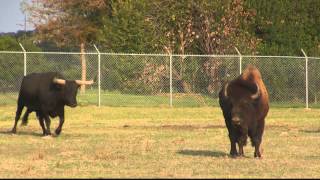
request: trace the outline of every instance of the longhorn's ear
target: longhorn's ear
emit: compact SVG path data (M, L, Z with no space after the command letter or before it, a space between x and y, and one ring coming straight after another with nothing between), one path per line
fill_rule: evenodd
M256 99L260 97L260 91L259 87L257 83L255 83L256 88L256 92L253 94L251 96L252 99Z
M228 97L228 92L227 94L229 83L226 83L223 90L225 98L226 97Z
M53 83L57 84L64 85L66 84L66 80L62 79L54 78L53 81Z
M93 80L87 81L75 80L75 82L79 85L89 85L93 84Z

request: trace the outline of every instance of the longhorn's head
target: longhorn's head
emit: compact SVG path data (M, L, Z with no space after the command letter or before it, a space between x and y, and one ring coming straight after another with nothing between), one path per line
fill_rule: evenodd
M232 123L235 125L240 125L245 122L250 122L254 117L256 113L255 110L255 105L256 105L255 101L261 96L261 93L259 87L257 83L251 84L251 86L252 87L241 84L237 84L233 83L235 84L226 84L223 91L224 92L224 96L231 102L232 106L231 114L232 118Z
M93 80L89 81L73 80L67 80L55 78L53 79L53 83L61 85L63 88L63 95L64 103L68 106L72 107L76 107L77 105L76 94L77 96L78 89L80 86L81 85L89 85L93 84Z

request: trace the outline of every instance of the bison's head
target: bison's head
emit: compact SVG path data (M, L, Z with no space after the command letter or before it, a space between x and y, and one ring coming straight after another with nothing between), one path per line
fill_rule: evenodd
M256 83L250 84L234 83L230 83L232 84L226 84L224 88L224 95L229 101L232 105L231 113L232 119L231 119L233 124L236 125L240 125L246 123L248 123L255 118L256 111L257 99L261 96L259 87Z
M53 81L53 82L62 86L63 88L63 98L66 105L72 107L76 107L77 105L77 101L76 97L78 90L81 84L82 85L90 85L94 82L92 80L90 81L71 80L67 80L54 78Z

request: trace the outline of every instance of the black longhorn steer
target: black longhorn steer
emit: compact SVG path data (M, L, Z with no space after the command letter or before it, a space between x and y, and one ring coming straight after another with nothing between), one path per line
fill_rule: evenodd
M15 120L14 125L12 129L12 133L16 133L16 127L24 106L26 106L27 109L22 119L22 124L26 125L28 120L28 116L31 112L35 111L40 124L43 131L43 135L50 135L50 124L51 122L50 117L55 118L53 117L59 116L59 125L55 131L58 136L61 132L64 121L64 106L77 107L77 102L76 97L78 89L80 85L89 85L93 83L93 81L67 80L59 73L55 72L47 72L45 73L33 73L28 75L24 77L22 81L18 99L17 103L17 107Z

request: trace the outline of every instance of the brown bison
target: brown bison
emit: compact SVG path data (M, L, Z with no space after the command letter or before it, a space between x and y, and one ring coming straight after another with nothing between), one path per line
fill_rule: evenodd
M247 141L247 136L249 136L252 144L255 148L254 157L258 157L261 158L260 143L261 145L264 130L265 122L265 118L268 112L269 108L269 102L268 93L264 84L262 80L261 75L258 69L250 64L246 69L240 76L233 80L225 84L219 93L219 103L222 110L225 121L229 134L231 145L230 155L233 157L240 156L244 156L243 146L245 146ZM236 148L236 143L238 143L239 149L239 154Z

